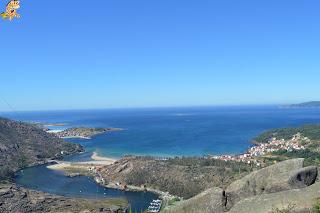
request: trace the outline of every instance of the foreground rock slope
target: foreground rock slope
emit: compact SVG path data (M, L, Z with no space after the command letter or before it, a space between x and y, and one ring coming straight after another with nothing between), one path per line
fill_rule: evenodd
M242 199L247 197L277 192L282 191L309 186L315 182L317 175L317 167L311 167L303 168L303 159L294 159L292 160L287 160L251 173L243 178L232 183L227 187L226 191L227 203L226 207L229 209L237 202Z
M303 167L303 159L292 159L265 168L251 173L244 177L232 183L224 190L217 188L213 188L202 193L188 200L179 203L172 207L165 209L164 212L174 212L213 213L218 212L247 213L267 213L288 208L292 205L295 209L291 211L305 210L312 213L312 208L320 196L320 182L318 182L318 168L314 166Z
M307 212L309 213L318 211L313 210L313 206L320 196L320 182L316 182L316 183L308 187L304 188L278 192L277 193L265 194L259 196L255 196L246 198L235 204L235 205L230 211L230 213L265 213L276 212L285 209L289 210L289 212Z

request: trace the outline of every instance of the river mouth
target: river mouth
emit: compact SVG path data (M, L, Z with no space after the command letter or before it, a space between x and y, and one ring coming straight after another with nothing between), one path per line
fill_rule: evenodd
M124 191L116 189L106 188L96 183L92 178L83 176L73 177L69 177L65 176L63 172L52 170L47 168L47 165L41 165L39 166L32 167L19 171L16 175L15 180L16 184L27 188L52 194L57 195L76 198L101 199L109 199L107 198L116 199L125 199L129 202L130 206L133 211L141 212L147 209L151 201L155 199L159 199L157 195L151 192L129 191Z

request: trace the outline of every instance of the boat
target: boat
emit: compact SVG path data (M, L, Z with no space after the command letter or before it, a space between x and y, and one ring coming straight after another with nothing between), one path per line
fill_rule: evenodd
M162 201L158 199L157 200L153 200L150 204L147 210L147 212L153 213L157 213L160 212L162 204Z

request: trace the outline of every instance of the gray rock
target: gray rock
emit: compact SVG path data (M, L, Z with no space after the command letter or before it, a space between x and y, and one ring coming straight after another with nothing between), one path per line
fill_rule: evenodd
M257 195L268 193L272 193L302 187L312 182L314 176L317 172L312 168L302 169L304 159L300 158L299 159L295 159L284 161L251 173L241 179L234 182L227 187L226 192L227 199L227 203L226 207L229 209L237 202L241 199ZM300 181L298 180L300 177Z
M317 178L318 172L317 167L315 166L310 166L308 167L302 168L295 171L293 173L289 179L289 185L290 185L294 188L302 188L314 184Z
M289 212L311 212L312 207L317 199L319 198L320 194L320 183L316 181L316 183L308 187L297 189L268 194L265 194L243 199L234 205L229 212L232 213L269 213L275 211L276 209L280 210L287 209L291 207L293 208Z

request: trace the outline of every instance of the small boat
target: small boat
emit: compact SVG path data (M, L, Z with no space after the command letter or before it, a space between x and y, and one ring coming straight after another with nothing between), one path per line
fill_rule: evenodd
M150 204L150 205L147 210L147 212L153 213L157 213L160 212L162 203L162 201L158 199L157 200L153 200Z

